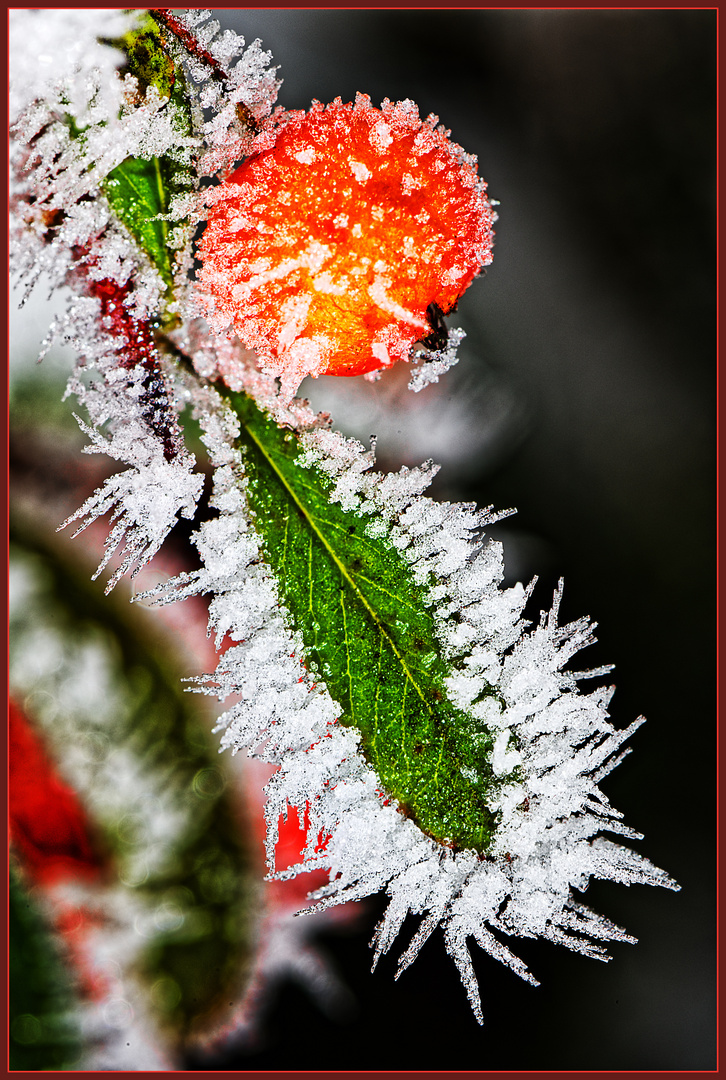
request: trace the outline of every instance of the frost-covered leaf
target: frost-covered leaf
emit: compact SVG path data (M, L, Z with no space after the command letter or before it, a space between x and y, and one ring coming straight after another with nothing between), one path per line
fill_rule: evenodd
M378 776L383 789L424 832L449 846L487 851L499 816L488 805L508 777L495 775L492 767L493 733L449 702L445 681L448 673L430 604L425 603L427 580L415 575L391 539L381 534L380 521L370 521L330 500L331 480L314 467L302 468L299 437L265 417L250 398L236 393L230 397L238 419L249 503L255 527L263 541L264 556L277 579L280 597L304 643L307 664L342 708L340 723L361 733L361 751ZM496 696L494 689L483 682L479 699Z
M210 592L210 629L230 642L213 676L199 682L206 692L238 699L219 720L223 746L246 747L279 767L267 786L268 856L272 868L279 816L298 807L308 838L300 863L275 872L281 879L312 868L327 868L331 882L313 894L321 909L386 890L391 902L374 938L376 960L393 945L408 913L422 916L419 929L399 962L404 971L439 924L478 1018L483 1019L467 939L472 936L486 951L531 983L537 980L498 936L541 937L598 959L608 959L602 941L634 941L624 930L585 907L574 896L594 878L678 888L666 873L602 833L636 839L597 784L622 759L622 746L643 720L619 731L609 722L610 687L579 693L578 680L605 674L609 668L572 672L568 661L595 638L589 619L558 625L561 590L533 628L523 617L531 589L502 587L502 546L479 535L495 516L465 504L440 504L421 495L434 473L431 466L384 475L375 470L372 452L336 433L301 401L287 402L239 344L209 337L200 323L177 337L207 378L222 370L236 392L188 383L215 471L212 505L220 516L208 518L195 538L204 566L163 588L165 600ZM486 850L445 843L426 832L391 786L417 783L425 790L432 776L414 772L408 730L396 721L403 691L385 716L377 712L378 651L385 636L364 600L416 628L426 624L438 647L426 684L428 691L445 690L444 714L461 730L454 755L467 746L467 729L486 734L490 830ZM381 685L401 666L394 643L418 677L421 659L403 626L394 635ZM355 641L368 665L357 697L343 613L358 606ZM459 788L452 817L475 806ZM395 737L374 764L375 739ZM256 408L234 396L242 390L255 400ZM470 792L482 778L472 767Z
M149 160L129 158L111 172L103 183L103 190L116 216L129 230L150 258L169 287L173 285L171 257L168 247L168 223L158 217L168 211L168 204L160 161L156 157Z
M220 34L220 24L212 19L209 9L153 9L154 19L168 31L168 46L187 72L190 86L198 95L201 107L207 111L208 118L200 119L205 151L198 162L201 175L224 174L229 167L252 152L254 137L260 132L272 109L280 83L275 77L276 68L270 67L271 53L262 50L259 38L247 46L244 38L229 29Z
M128 72L136 78L140 93L144 95L150 86L154 86L164 98L170 98L176 88L180 91L179 100L183 99L184 84L178 88L177 81L181 74L170 55L159 26L153 13L142 14L139 24L116 39L104 39L106 44L122 50L126 58L123 73Z
M107 592L129 571L136 573L159 549L179 515L191 519L204 479L195 469L195 460L184 447L171 388L161 368L151 321L134 318L128 290L110 279L94 280L89 276L85 286L90 296L70 309L75 331L86 329L85 348L95 353L96 366L105 381L87 384L74 376L69 383L69 391L74 391L96 426L91 428L79 418L79 424L92 440L85 453L104 453L130 466L126 471L112 475L61 527L82 519L78 533L97 518L111 511L113 525L106 544L106 554L97 571L97 577L120 546L122 558L107 585ZM110 434L98 430L107 423Z

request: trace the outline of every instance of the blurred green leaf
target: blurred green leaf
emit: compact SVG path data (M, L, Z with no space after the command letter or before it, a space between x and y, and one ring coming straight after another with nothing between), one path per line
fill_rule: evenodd
M81 1051L81 1043L73 1012L77 1004L70 977L60 958L52 932L11 864L8 900L9 965L9 1070L62 1070L76 1067Z
M231 784L204 724L209 722L198 698L182 690L180 667L165 636L149 632L148 618L122 600L105 598L84 567L69 557L67 545L44 533L15 511L11 520L11 569L32 583L22 605L11 608L10 681L30 709L57 755L81 748L93 758L90 783L107 784L117 763L133 758L141 802L181 816L173 846L140 883L124 883L155 911L156 931L146 947L138 967L160 1019L182 1037L198 1027L243 988L253 946L252 935L256 910L251 839L245 834ZM97 822L122 876L143 845L146 826L131 804L115 816ZM24 681L22 657L34 648L38 633L57 650L58 663L49 671L35 665L30 683ZM74 711L64 704L63 682L87 686L87 700Z

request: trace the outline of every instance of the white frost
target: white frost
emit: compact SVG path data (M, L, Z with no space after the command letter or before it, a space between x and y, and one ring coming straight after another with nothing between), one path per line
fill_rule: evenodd
M451 328L448 332L448 342L442 350L431 350L420 347L415 350L417 357L423 361L414 370L408 385L411 390L418 392L433 383L437 383L440 376L458 363L459 359L457 353L458 347L465 336L465 332L458 328Z
M270 55L230 31L220 34L208 11L189 10L178 15L182 27L198 37L200 55L212 56L212 64L189 54L169 33L170 48L186 70L192 88L200 86L199 98L191 101L194 132L187 135L187 121L178 104L150 85L141 96L135 77L119 75L123 54L98 39L120 36L136 27L143 11L42 9L11 11L10 117L13 139L11 163L13 175L11 253L12 267L27 294L45 274L53 288L66 285L76 294L64 316L52 327L48 340L61 339L75 346L80 358L67 388L87 410L91 424L79 421L91 440L85 452L104 453L130 467L110 477L65 524L82 519L81 528L110 511L112 527L99 573L120 545L122 558L109 583L109 589L129 570L138 571L156 552L179 516L192 517L204 481L183 443L175 415L184 402L175 400L151 341L153 329L187 300L192 234L200 212L200 197L193 190L175 199L164 218L171 224L168 247L174 253L175 299L168 305L161 273L115 215L103 193L119 182L109 174L127 158L147 160L168 155L194 187L206 167L218 168L249 150L254 128L270 113L278 85L269 66ZM98 291L117 293L101 319ZM125 307L125 330L113 324L116 304ZM98 372L102 378L88 385L86 371ZM204 121L202 106L214 109L212 119Z

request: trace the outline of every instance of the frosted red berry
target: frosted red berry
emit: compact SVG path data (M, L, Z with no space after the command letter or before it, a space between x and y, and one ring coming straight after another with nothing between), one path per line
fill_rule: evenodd
M474 160L453 143L432 117L423 122L413 101L384 102L378 110L365 95L359 94L354 104L314 102L309 112L288 112L280 123L273 146L248 159L218 190L197 252L202 264L199 279L214 324L219 328L231 326L248 347L255 349L266 369L282 377L283 384L294 390L306 374L355 375L386 367L409 356L412 345L432 332L425 311L433 303L447 313L482 268L491 262L493 212Z

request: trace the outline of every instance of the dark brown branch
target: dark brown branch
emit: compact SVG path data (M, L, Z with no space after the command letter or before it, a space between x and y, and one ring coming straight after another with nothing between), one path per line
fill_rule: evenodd
M212 75L221 82L228 91L232 88L229 72L223 67L209 51L203 48L193 33L185 27L170 9L149 9L149 13L159 25L163 27L175 36L189 53L209 67ZM258 130L257 122L248 107L240 102L236 106L239 119L252 133Z

